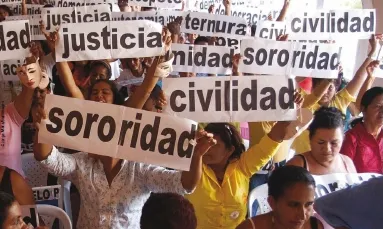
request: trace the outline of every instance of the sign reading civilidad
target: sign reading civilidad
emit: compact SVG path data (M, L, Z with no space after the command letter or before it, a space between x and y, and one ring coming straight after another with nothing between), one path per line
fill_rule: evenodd
M86 152L145 163L163 166L181 170L189 170L194 147L189 141L194 139L197 128L197 123L190 120L172 117L167 115L124 107L115 105L82 100L52 95L47 95L44 106L47 114L47 119L42 122L39 133L39 139L41 143L46 143Z
M248 122L267 121L296 120L296 111L294 101L294 79L290 79L285 76L278 76L264 75L262 76L241 76L190 78L169 78L163 79L163 90L166 95L168 103L165 112L175 116L192 119L199 122Z

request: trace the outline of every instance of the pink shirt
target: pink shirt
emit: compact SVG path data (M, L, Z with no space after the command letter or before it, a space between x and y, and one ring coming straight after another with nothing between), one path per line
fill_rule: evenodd
M21 175L24 176L22 168L21 155L21 126L25 120L17 111L13 103L9 104L5 106L5 108L0 110L0 161L0 165L5 166L16 171Z

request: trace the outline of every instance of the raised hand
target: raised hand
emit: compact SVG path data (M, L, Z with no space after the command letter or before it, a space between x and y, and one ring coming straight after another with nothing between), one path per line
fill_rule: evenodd
M374 73L375 69L379 67L380 63L380 61L376 60L374 61L372 61L366 68L367 73L369 78L374 78Z

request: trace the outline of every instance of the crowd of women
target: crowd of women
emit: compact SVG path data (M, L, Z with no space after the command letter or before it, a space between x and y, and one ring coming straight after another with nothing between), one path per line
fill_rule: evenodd
M314 209L315 181L312 175L324 175L336 173L383 173L383 87L372 87L375 69L379 66L379 61L373 59L382 36L376 35L371 37L368 55L349 83L344 80L341 66L338 79L334 80L296 76L297 88L294 98L298 107L312 115L309 126L295 121L259 122L249 123L250 146L245 148L238 123L201 123L189 172L182 172L151 165L62 148L51 145L39 143L38 137L40 122L46 118L44 103L46 94L52 94L156 112L163 112L166 102L160 79L156 74L157 66L171 59L171 43L186 43L198 45L214 45L215 38L180 33L181 17L163 28L163 39L167 54L158 57L70 62L55 62L55 48L59 38L58 31L48 33L41 27L47 41L33 41L30 45L31 58L27 58L26 65L38 62L49 79L49 84L35 88L27 86L34 83L28 76L34 72L20 72L22 91L2 107L2 141L0 153L0 229L27 228L22 218L20 205L35 205L34 195L22 168L21 153L31 153L53 176L47 183L57 184L57 177L70 181L72 185L72 199L78 197L80 201L72 201L74 223L78 229L102 228L160 229L213 229L218 228L237 229L282 229L291 228L298 229L331 228L328 224L341 228L356 228L348 224L338 223L344 209L335 210L329 206L334 201L330 195ZM248 208L257 209L256 205L248 206L249 192L256 187L268 183L268 203L273 211L260 215L248 215ZM130 6L126 1L118 3L123 12L156 10L155 8ZM204 73L172 72L169 77L215 77ZM241 57L237 55L232 57L233 65L232 75L243 77L251 74L238 72L238 63ZM6 5L0 5L0 21L13 14ZM284 20L290 1L286 0L278 20ZM363 229L362 221L374 222L360 217L365 215L350 217ZM230 15L231 0L224 0L225 12ZM288 37L283 36L278 38L283 43ZM18 88L15 82L9 84L11 88ZM292 150L296 156L288 157ZM209 13L214 11L210 6Z

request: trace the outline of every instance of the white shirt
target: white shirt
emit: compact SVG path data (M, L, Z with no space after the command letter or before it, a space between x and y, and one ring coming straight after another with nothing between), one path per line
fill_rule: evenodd
M86 229L123 229L140 229L140 224L141 210L151 192L174 192L182 195L187 193L181 183L181 172L168 170L160 167L128 161L123 161L121 169L112 182L110 188L102 164L99 160L89 157L87 153L78 153L70 155L61 153L54 147L51 154L42 164L53 174L73 182L80 192L81 200L79 219L77 224L77 228Z

